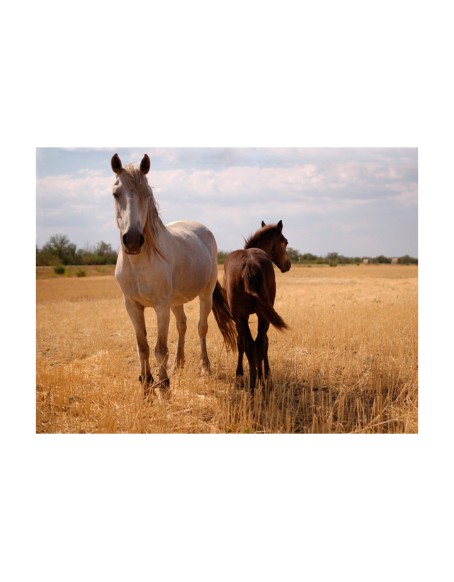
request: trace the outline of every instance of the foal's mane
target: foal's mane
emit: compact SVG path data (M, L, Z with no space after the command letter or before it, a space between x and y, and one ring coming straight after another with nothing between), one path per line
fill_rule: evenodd
M149 244L149 249L155 252L165 259L164 255L157 245L157 238L161 227L165 228L159 215L158 207L151 188L145 175L140 170L140 168L129 162L123 169L122 180L126 186L137 192L140 198L148 201L147 219L144 228L144 233L145 241Z
M245 243L244 248L246 249L253 248L257 247L260 242L269 238L275 233L277 226L276 224L269 224L271 225L266 225L257 231L252 235L245 239Z

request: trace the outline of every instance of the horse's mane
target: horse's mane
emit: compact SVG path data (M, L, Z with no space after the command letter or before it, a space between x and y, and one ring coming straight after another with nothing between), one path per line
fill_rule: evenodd
M144 229L144 234L145 240L148 244L149 249L157 253L163 258L165 258L162 252L157 245L157 238L159 233L160 227L165 228L159 215L157 203L155 199L151 188L145 175L141 172L139 168L130 162L123 168L122 179L126 186L136 191L141 198L148 199L148 209L147 218Z
M275 231L277 226L276 224L269 224L271 225L266 225L257 231L252 235L245 239L245 243L244 247L245 249L254 248L258 246L259 241L262 241L267 238L272 234L272 231Z

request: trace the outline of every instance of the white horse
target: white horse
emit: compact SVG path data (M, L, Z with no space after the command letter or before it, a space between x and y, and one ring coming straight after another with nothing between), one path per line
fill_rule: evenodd
M207 319L212 308L227 347L234 350L236 341L235 330L224 292L217 279L217 246L213 234L202 224L191 221L179 221L164 225L159 216L152 190L148 183L146 176L150 168L150 159L145 153L139 168L129 163L124 169L120 159L116 153L111 160L112 171L117 175L113 186L117 223L120 231L121 241L115 275L124 295L125 305L135 331L140 367L140 380L144 387L145 397L150 394L154 383L149 360L150 349L147 340L144 313L146 307L154 308L157 318L157 339L155 354L159 367L159 386L164 394L171 387L167 371L168 355L167 345L170 311L175 315L178 334L178 343L173 370L184 365L184 343L186 328L186 317L183 305L198 296L200 301L200 316L198 326L201 350L201 373L210 373L210 365L206 344L208 326Z

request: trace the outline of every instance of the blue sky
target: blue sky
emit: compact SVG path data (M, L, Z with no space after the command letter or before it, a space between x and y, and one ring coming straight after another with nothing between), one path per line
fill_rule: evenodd
M262 219L267 223L283 220L285 233L290 246L300 251L323 255L334 251L347 256L401 256L407 254L418 257L418 148L148 148L36 148L37 174L36 233L38 247L44 245L53 234L64 234L81 249L103 240L118 249L119 237L115 222L111 190L113 175L110 166L111 156L117 151L124 164L130 162L139 163L145 151L151 157L151 170L148 177L165 223L180 219L197 220L207 225L214 233L220 250L230 251L242 247L244 238L259 228Z

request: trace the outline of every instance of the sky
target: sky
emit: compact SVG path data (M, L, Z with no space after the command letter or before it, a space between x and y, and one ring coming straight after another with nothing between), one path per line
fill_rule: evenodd
M164 223L182 219L194 220L204 223L215 235L219 250L230 251L243 246L245 238L259 228L263 219L267 224L283 220L285 235L291 247L303 253L309 252L321 256L333 251L345 256L418 256L418 148L224 148L220 147L200 148L37 148L36 244L41 248L54 234L64 234L79 248L88 248L102 240L118 250L119 234L116 225L111 191L114 178L110 164L111 155L118 153L124 165L129 162L139 164L145 152L151 157L151 169L148 175Z

